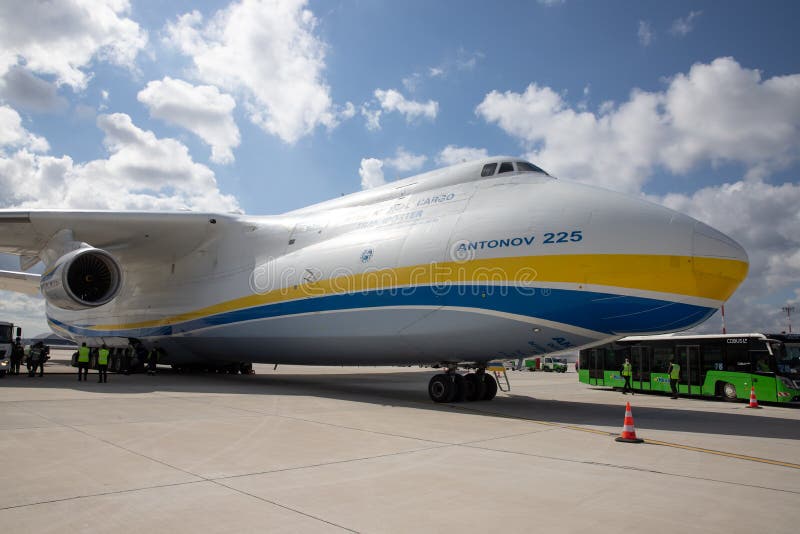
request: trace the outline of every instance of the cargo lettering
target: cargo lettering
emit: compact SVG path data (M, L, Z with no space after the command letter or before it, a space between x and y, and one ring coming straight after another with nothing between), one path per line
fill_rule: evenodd
M456 194L451 192L452 193L447 193L425 198L418 201L416 205L418 207L426 206L434 204L446 202L452 200Z

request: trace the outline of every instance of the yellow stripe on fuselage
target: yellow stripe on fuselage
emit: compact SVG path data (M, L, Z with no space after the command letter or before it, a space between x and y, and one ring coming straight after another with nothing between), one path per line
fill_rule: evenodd
M704 298L722 302L728 299L748 273L748 264L739 260L682 256L593 254L589 255L561 255L494 258L457 262L446 262L379 270L343 276L242 297L189 312L161 319L120 325L95 325L91 329L110 330L165 326L230 311L303 298L391 288L401 286L491 283L506 283L522 285L541 283L571 283L579 285L608 286Z

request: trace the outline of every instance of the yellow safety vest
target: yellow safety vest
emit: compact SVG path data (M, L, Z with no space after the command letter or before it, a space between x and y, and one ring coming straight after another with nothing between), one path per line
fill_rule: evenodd
M670 378L675 380L679 379L680 369L680 365L678 364L673 363L670 375Z
M78 349L78 360L76 360L80 363L87 363L89 362L89 358L90 350L88 347L82 346Z
M631 376L631 367L632 367L630 363L624 363L623 366L622 372L622 376Z
M98 353L98 365L106 365L108 364L108 360L109 350L107 349L103 349L101 348Z

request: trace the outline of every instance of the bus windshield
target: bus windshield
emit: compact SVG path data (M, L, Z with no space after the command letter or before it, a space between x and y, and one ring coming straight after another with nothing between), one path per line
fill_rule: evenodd
M0 325L0 343L8 343L12 342L12 331L13 329L11 325Z
M795 375L800 374L800 343L785 343L775 342L771 344L773 352L776 357L778 370L780 374Z

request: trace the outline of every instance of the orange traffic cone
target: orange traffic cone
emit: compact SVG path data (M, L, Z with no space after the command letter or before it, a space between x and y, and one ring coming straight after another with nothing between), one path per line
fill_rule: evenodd
M615 441L629 443L641 443L645 440L636 437L633 418L631 409L630 402L627 402L623 428L621 435L615 439Z
M756 408L760 409L761 408L758 404L757 399L755 393L754 386L751 386L751 390L749 404L746 408Z

